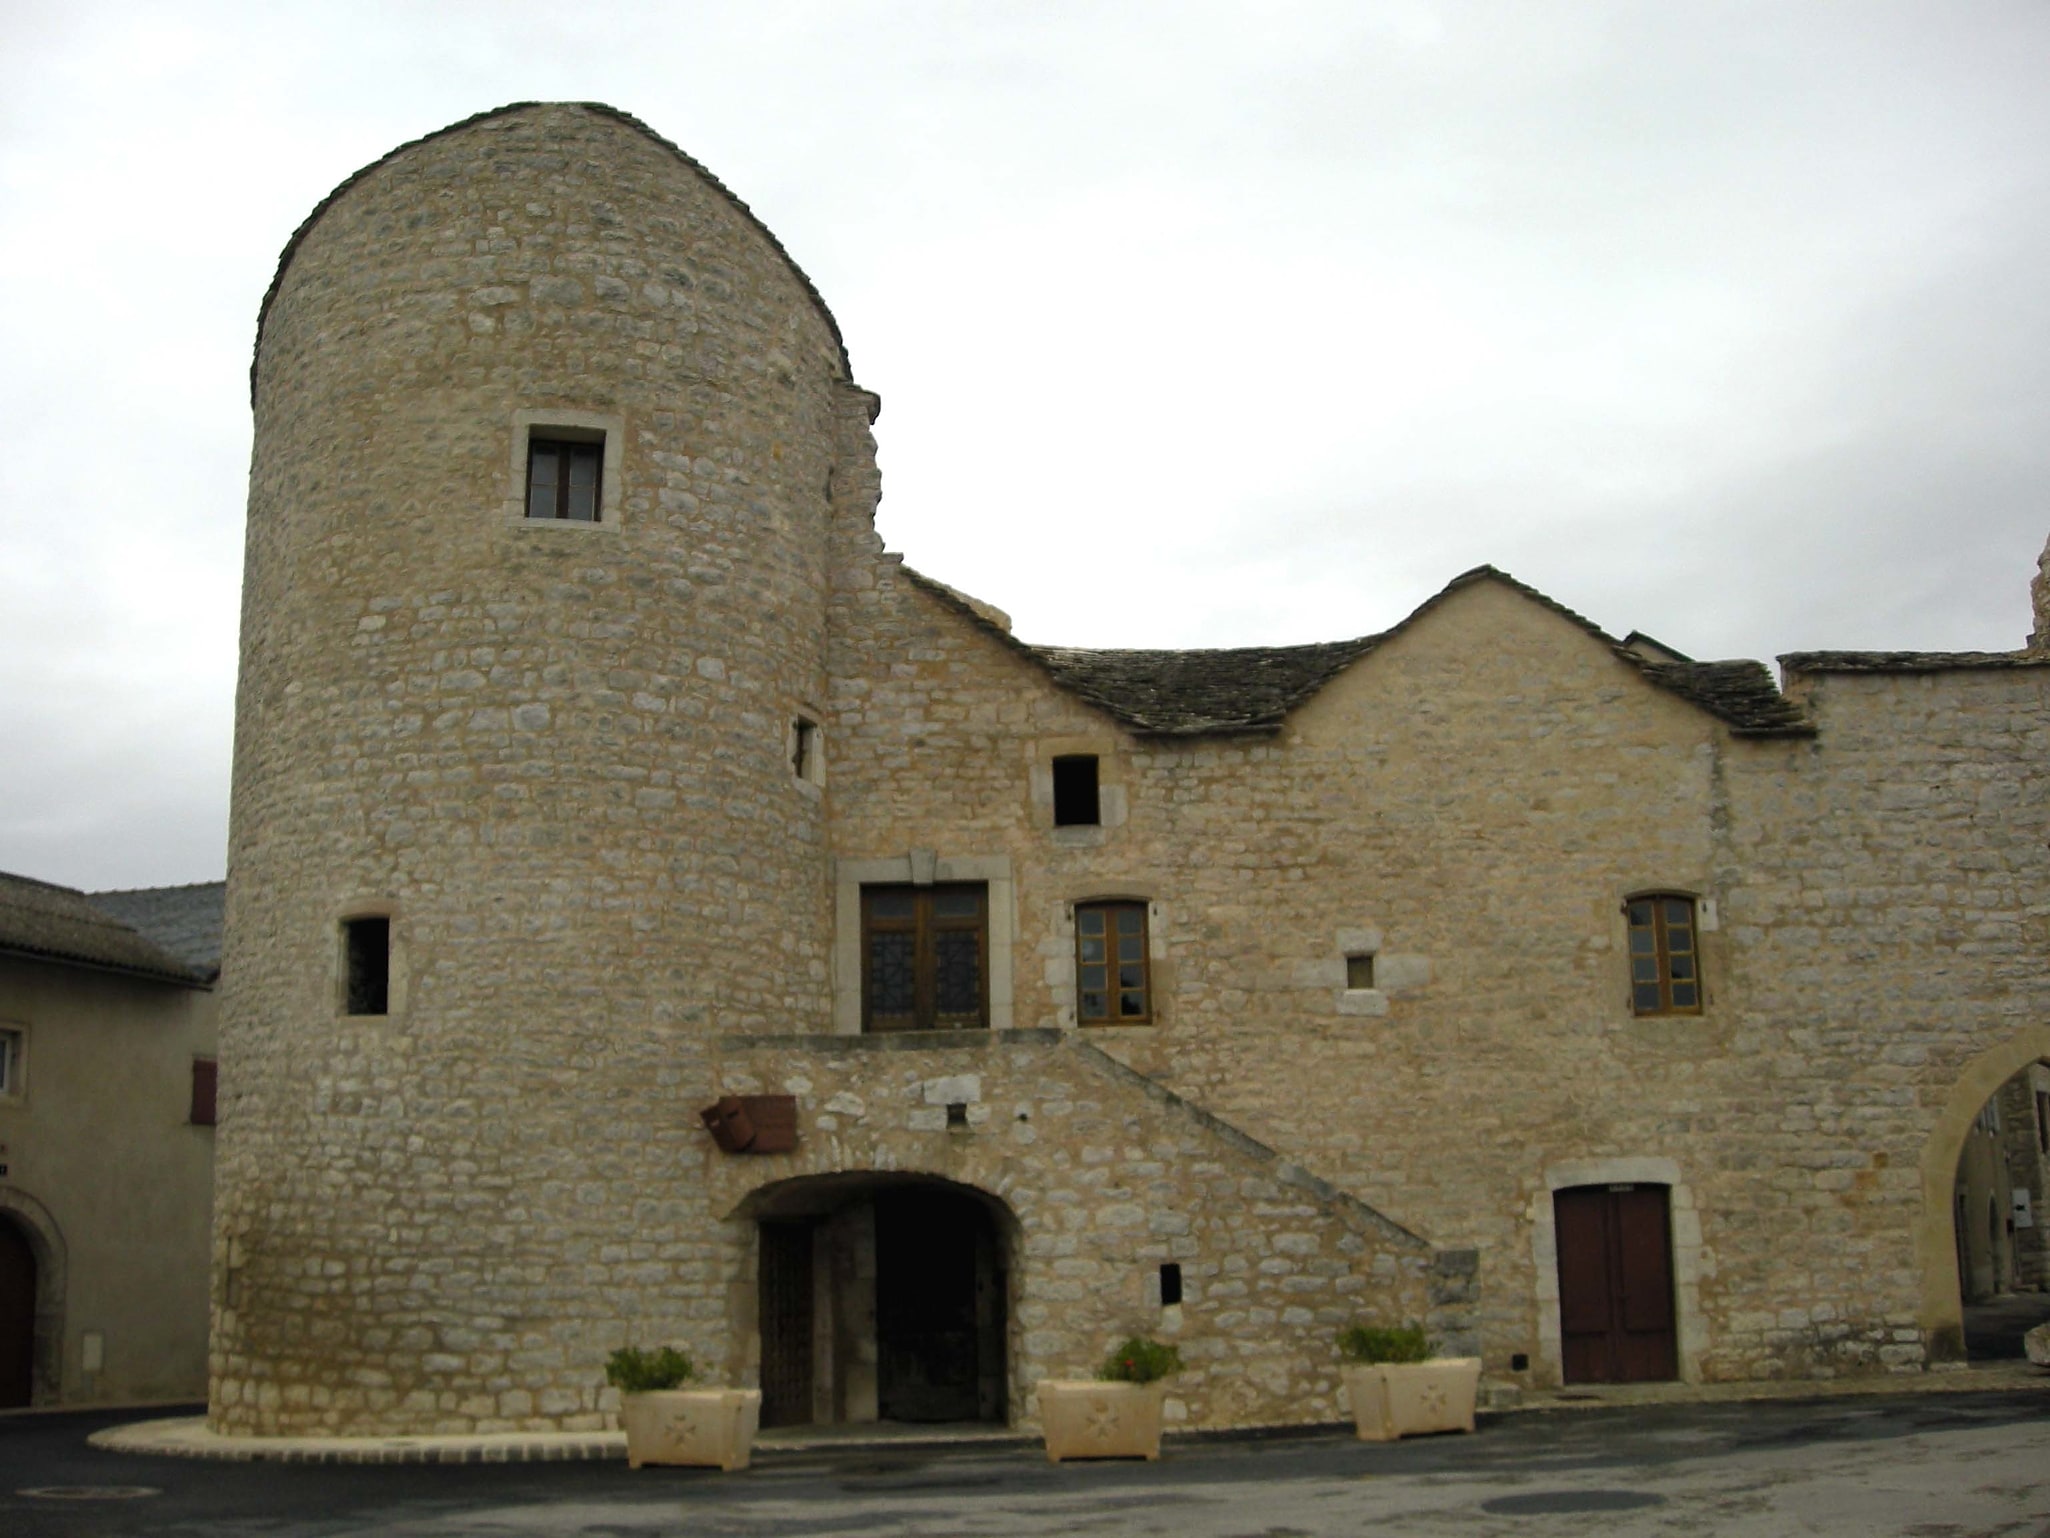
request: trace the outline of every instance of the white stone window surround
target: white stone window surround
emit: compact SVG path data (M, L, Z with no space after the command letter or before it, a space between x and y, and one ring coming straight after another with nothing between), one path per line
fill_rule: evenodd
M1419 992L1431 982L1432 972L1430 957L1420 954L1392 953L1385 950L1382 931L1372 926L1340 927L1333 932L1333 954L1296 964L1296 986L1307 989L1330 989L1338 1015L1376 1017L1388 1015L1391 1000ZM1348 987L1347 958L1360 955L1374 958L1375 987L1367 990Z
M1055 1008L1057 1028L1064 1031L1086 1030L1092 1037L1121 1031L1152 1032L1167 1024L1168 1009L1164 970L1169 954L1166 940L1167 916L1165 904L1133 889L1091 890L1060 901L1055 922L1056 941L1045 953L1044 978ZM1134 902L1146 905L1149 1021L1135 1024L1099 1023L1083 1027L1078 1019L1077 954L1074 917L1077 906L1112 902Z
M622 414L553 408L516 410L513 415L504 517L513 527L531 531L617 532L623 527L624 510L621 473L626 423ZM553 437L603 442L603 454L598 521L592 522L556 519L537 519L526 517L528 463L530 440Z
M334 1010L338 1020L376 1022L400 1016L405 1010L407 973L404 933L400 908L395 901L380 897L365 897L336 906L329 915L329 928L332 939L332 972L330 987ZM387 1008L383 1015L353 1015L348 1012L348 923L352 920L383 917L388 921Z
M1108 736L1059 736L1039 739L1028 747L1028 789L1034 825L1047 833L1056 847L1081 849L1102 847L1108 842L1111 831L1127 823L1129 801L1116 739ZM1053 760L1058 757L1093 757L1097 760L1098 823L1058 826L1054 823L1054 783Z
M792 780L801 791L817 796L822 794L826 783L825 738L821 721L823 713L809 704L801 703L791 713L786 733L785 758L792 766ZM800 747L802 756L800 769Z
M913 849L902 857L836 860L834 869L833 1034L862 1035L861 890L868 885L927 886L944 883L983 883L986 889L989 1031L1007 1030L1013 1026L1013 956L1016 936L1015 887L1009 856L941 856L935 851Z
M0 1108L17 1108L25 1105L28 1091L28 1058L29 1028L25 1022L11 1019L0 1019Z
M1537 1308L1539 1381L1563 1384L1563 1339L1560 1312L1555 1194L1564 1188L1618 1184L1665 1186L1669 1193L1669 1219L1678 1372L1680 1382L1699 1383L1708 1338L1700 1303L1703 1249L1699 1214L1692 1191L1675 1160L1655 1155L1566 1161L1546 1168L1544 1192L1534 1198L1530 1210Z

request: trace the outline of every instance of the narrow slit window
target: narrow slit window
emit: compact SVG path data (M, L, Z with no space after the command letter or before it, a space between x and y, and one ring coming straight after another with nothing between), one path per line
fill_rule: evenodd
M818 760L819 730L817 724L802 716L793 721L791 759L794 776L798 779L814 783L818 783L820 765Z
M1181 1269L1178 1263L1169 1262L1161 1264L1159 1271L1160 1299L1163 1307L1181 1305L1183 1295Z
M1099 760L1095 755L1063 755L1052 759L1055 826L1100 826Z
M1346 960L1346 988L1353 991L1371 990L1376 987L1373 955L1365 953L1347 955Z
M191 1064L191 1089L189 1121L192 1125L212 1126L217 1124L217 1096L218 1066L216 1060L208 1058L194 1058Z
M25 1035L22 1030L0 1029L0 1097L18 1097L24 1092L24 1059Z
M535 436L529 440L527 495L528 519L598 522L604 448L602 440L593 443Z
M343 925L345 1002L346 1014L376 1016L389 1013L390 937L390 919L384 916L372 916L346 920Z

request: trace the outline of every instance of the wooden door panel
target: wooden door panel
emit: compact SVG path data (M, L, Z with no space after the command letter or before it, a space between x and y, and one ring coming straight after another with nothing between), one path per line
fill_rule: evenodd
M1662 1186L1574 1187L1555 1193L1563 1376L1567 1382L1669 1381L1677 1373L1677 1345L1674 1323L1668 1190Z

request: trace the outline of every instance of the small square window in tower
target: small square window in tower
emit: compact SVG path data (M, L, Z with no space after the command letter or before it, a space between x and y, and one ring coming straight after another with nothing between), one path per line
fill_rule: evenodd
M344 1007L348 1015L377 1016L389 1013L390 921L387 916L367 916L343 921Z
M1144 1024L1151 1023L1149 962L1145 903L1128 901L1078 904L1075 911L1077 954L1077 1018L1083 1026Z
M602 437L595 441L574 441L536 436L529 440L526 510L529 519L593 522L598 521L604 448Z
M1640 1016L1700 1012L1702 1007L1701 979L1696 941L1695 899L1680 894L1653 894L1630 899L1625 906L1628 924L1633 1011Z
M1373 990L1376 986L1373 954L1368 953L1355 953L1346 956L1346 988L1350 991Z
M1052 759L1054 814L1054 826L1100 826L1099 761L1095 755L1062 755Z

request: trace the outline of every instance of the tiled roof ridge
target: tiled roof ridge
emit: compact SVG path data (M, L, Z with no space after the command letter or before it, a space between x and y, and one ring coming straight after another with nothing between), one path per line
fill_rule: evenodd
M701 177L751 223L789 267L825 319L837 347L843 374L852 383L851 363L839 325L815 285L761 218L714 174L684 150L633 115L608 104L594 101L559 102L523 100L481 111L403 143L352 173L322 198L288 238L260 305L250 372L251 405L255 404L262 333L269 313L298 247L331 207L358 182L415 148L490 120L524 110L554 106L572 106L615 119L668 150Z
M204 888L223 886L226 878L215 878L210 880L133 888L117 888L86 891L80 888L81 894L89 898L98 897L113 897L198 890ZM33 880L34 878L17 877L23 880Z
M1967 651L1960 652L1819 650L1785 653L1776 658L1787 672L1930 672L1978 669L2006 669L2050 666L2050 653L2023 650L1999 652Z
M1723 721L1737 735L1751 737L1813 735L1814 725L1799 705L1784 696L1764 664L1747 659L1698 662L1673 654L1670 659L1648 658L1577 612L1493 566L1485 564L1463 571L1388 630L1347 640L1279 646L1202 649L1097 649L1030 645L987 621L966 595L905 565L900 568L911 581L1011 649L1036 663L1058 686L1145 736L1189 736L1270 733L1293 711L1353 662L1409 628L1456 593L1483 582L1497 582L1581 629L1652 684Z
M210 981L203 971L190 965L134 927L96 908L83 890L12 873L0 872L0 909L22 917L12 920L0 919L0 950L188 984ZM33 888L62 900L44 907L20 900L19 888ZM79 943L82 938L104 936L105 943L96 947ZM67 930L75 932L73 939L64 937Z

